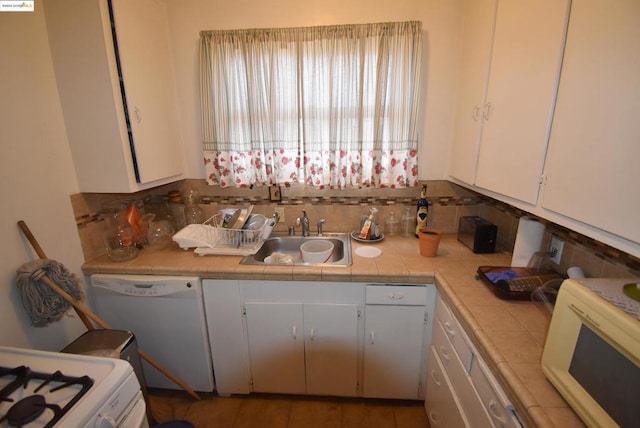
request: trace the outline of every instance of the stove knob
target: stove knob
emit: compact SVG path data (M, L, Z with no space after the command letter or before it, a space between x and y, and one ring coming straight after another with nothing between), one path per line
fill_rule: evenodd
M95 426L97 428L117 428L117 422L110 415L106 414L99 414Z

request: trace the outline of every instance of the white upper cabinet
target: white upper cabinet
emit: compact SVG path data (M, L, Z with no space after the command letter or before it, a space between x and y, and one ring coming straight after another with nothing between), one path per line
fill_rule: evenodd
M48 0L44 5L54 66L70 145L80 189L84 192L133 192L181 179L184 168L180 135L167 18L164 3L159 0L95 0ZM115 36L113 32L109 8L112 8Z
M450 171L450 175L468 184L475 184L476 167L483 120L482 114L485 103L486 90L489 74L497 0L466 0L464 4L463 19L463 32L459 67L457 81L457 90L454 133L452 151L452 161Z
M454 146L451 171L453 177L487 190L531 204L537 203L540 180L542 173L562 56L569 8L569 0L498 0L493 25L480 32L480 22L487 27L496 4L486 0L484 8L475 0L468 0L466 6L465 28L470 21L479 26L463 35L463 47L482 42L481 47L471 54L465 47L462 54ZM478 57L473 73L467 69L472 60L468 55L490 55L489 70ZM484 92L478 95L478 86L487 72L489 77ZM490 50L485 46L492 35L493 41ZM482 34L474 42L474 34ZM477 83L467 83L471 79Z
M640 207L640 121L638 117L640 110L640 3L636 0L618 0L611 2L600 0L573 0L566 49L545 170L546 184L541 197L542 207L640 244L640 229L638 222Z

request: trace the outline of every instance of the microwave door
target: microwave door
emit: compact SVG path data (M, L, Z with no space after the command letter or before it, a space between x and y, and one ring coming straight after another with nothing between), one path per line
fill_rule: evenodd
M640 407L637 400L640 395L640 323L622 312L582 286L565 280L558 295L542 358L542 369L546 376L587 424L591 426L634 426L640 419Z

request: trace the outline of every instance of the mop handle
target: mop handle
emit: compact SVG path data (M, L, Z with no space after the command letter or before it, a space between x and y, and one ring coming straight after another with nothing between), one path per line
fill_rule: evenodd
M33 276L46 284L74 307L81 319L86 320L87 329L93 330L94 328L89 318L105 330L111 330L110 326L87 307L83 303L76 300L47 276L43 270L38 270L31 275ZM201 400L197 393L147 354L138 348L139 355L151 365L172 381L182 388L187 393L197 400ZM18 224L40 258L46 258L40 246L24 221L19 221Z
M33 248L40 259L47 259L46 255L36 239L24 221L18 221L18 225ZM80 311L74 306L74 310L80 319L88 330L94 330L95 328L89 319L84 313Z
M75 300L75 299L48 277L44 271L41 270L34 273L38 279L44 282L64 299L74 306L78 310L85 314L94 321L101 327L106 330L111 330L110 326L82 303ZM182 388L186 392L197 400L201 400L196 392L153 359L147 354L140 349L138 349L140 356L172 381Z

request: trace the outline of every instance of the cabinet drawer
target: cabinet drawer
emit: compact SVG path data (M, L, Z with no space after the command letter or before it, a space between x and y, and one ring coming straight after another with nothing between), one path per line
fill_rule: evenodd
M429 354L429 358L425 404L425 409L429 420L429 424L431 428L446 427L470 427L462 411L461 406L452 384L446 374L438 355L437 351L431 345Z
M493 425L489 416L472 383L470 376L459 359L440 322L436 321L434 324L434 332L432 345L439 357L442 365L456 392L466 417L469 421L473 421L474 428L492 428Z
M476 358L473 362L470 373L471 379L485 408L496 427L506 427L521 428L522 426L517 418L516 419L514 408L499 384L482 359Z
M440 322L447 337L452 344L456 352L466 371L470 370L473 357L473 350L462 328L454 316L440 297L436 304L436 319Z
M427 290L425 286L401 286L379 285L368 285L366 288L366 304L393 305L400 305L423 306L426 304L427 294Z

